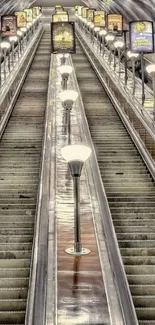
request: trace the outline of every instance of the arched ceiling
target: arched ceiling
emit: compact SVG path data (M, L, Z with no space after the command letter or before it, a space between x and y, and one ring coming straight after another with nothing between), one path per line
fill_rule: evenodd
M94 7L102 9L108 12L118 12L122 14L125 18L126 21L129 21L139 19L150 19L154 21L155 19L155 0L83 0L83 1L87 6L91 7L96 6Z
M0 0L0 16L4 14L7 14L12 13L18 10L21 10L25 8L30 6L30 4L34 1L32 0Z
M0 15L7 14L11 13L17 10L21 10L32 5L32 4L36 5L49 6L47 7L53 6L58 3L60 3L64 6L82 5L82 4L87 6L105 10L107 12L118 12L124 15L126 21L138 19L148 19L155 20L155 0L123 0L125 1L119 0L59 0L61 1L55 0L4 0L0 0Z

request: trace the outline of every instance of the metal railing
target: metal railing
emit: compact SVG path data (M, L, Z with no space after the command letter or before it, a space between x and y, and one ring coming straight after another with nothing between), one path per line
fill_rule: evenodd
M19 93L22 85L23 84L30 66L34 56L35 52L43 33L44 29L42 24L40 24L39 28L38 28L25 52L21 58L19 64L14 69L10 75L9 79L6 81L2 88L0 92L0 135L1 135L5 128L5 126L10 115Z
M135 141L138 149L141 153L153 177L155 178L155 126L154 121L147 112L127 88L122 84L117 75L109 66L94 50L94 48L88 38L85 37L84 33L77 29L77 36L89 58L100 79L112 101L120 116L124 123L130 131L132 137Z

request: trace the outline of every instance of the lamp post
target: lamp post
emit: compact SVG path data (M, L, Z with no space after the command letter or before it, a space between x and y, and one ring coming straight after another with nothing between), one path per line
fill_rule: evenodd
M70 113L74 103L78 97L78 93L76 91L70 90L65 90L59 94L59 96L63 104L63 106L65 109L65 117L66 115L65 121L65 125L67 121L67 130L68 140L68 144L72 143L71 142L71 128Z
M108 60L111 65L111 54L112 50L111 46L115 38L116 37L112 34L107 34L105 37L105 39L108 44L110 48Z
M17 31L18 41L18 53L20 54L22 52L21 49L21 39L23 35L22 31L20 30Z
M102 51L104 57L105 45L105 36L107 35L107 31L103 29L99 31L100 41L100 52L101 54L102 47L103 45L103 53Z
M91 22L87 22L87 27L88 33L89 35L90 30L91 29L89 29L92 23Z
M97 41L97 45L98 43L98 34L100 30L100 27L94 27L93 32L93 42L95 45L95 32L97 35L97 39L96 37Z
M9 42L3 41L0 45L2 52L4 56L4 79L6 79L6 56L7 52L10 48L10 46L11 46ZM8 62L8 67L10 73L10 57L9 55Z
M23 49L25 44L24 43L24 36L25 34L26 42L25 42L27 45L27 28L25 27L20 28L21 32L22 30L23 36Z
M129 51L128 50L127 55L131 60L132 66L133 81L133 96L135 93L135 62L136 58L140 55L138 53L134 53L134 52Z
M120 77L121 67L120 60L121 48L122 50L124 46L124 42L122 41L115 41L114 44L114 48L117 49L118 53L119 67L119 71L118 69L119 73L119 77ZM114 56L114 71L115 69L115 54Z
M69 145L71 146L66 146L61 149L61 153L63 158L67 161L68 164L73 178L74 188L74 246L65 250L66 253L77 256L90 254L88 253L92 252L88 249L82 247L81 239L80 220L80 178L82 170L84 163L89 157L91 153L91 149L89 147L82 145Z
M58 66L58 71L59 71L62 77L62 86L63 90L66 90L67 89L67 85L68 79L73 70L72 66L67 65L63 65L59 67Z
M93 44L93 35L94 23L91 23L90 27L91 41Z
M12 54L12 66L14 66L14 45L16 41L17 43L18 37L16 36L11 36L10 35L9 40L11 44Z
M146 71L151 75L153 84L153 110L154 120L155 118L155 64L151 64L146 67Z

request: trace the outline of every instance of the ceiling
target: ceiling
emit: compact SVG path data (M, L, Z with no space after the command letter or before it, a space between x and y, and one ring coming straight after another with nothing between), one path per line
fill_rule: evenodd
M65 7L77 5L84 5L98 9L102 9L107 12L117 12L122 13L126 21L141 19L148 19L155 20L155 0L128 0L124 1L120 0L59 0L31 0L0 0L0 15L7 14L11 13L17 10L21 10L30 6L33 2L35 6L36 5L40 5L50 7L52 7L59 3Z

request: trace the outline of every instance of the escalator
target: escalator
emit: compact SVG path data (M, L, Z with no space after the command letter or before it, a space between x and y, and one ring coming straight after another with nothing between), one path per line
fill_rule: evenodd
M141 157L107 95L89 62L79 42L77 45L77 52L72 58L88 122L91 135L96 153L101 175L105 189L110 208L120 250L138 319L140 325L155 325L155 189L154 182Z
M44 116L46 105L49 72L50 60L50 35L47 29L43 35L38 47L26 79L0 143L0 324L24 324L25 318L29 280L35 216L37 194L39 182L39 177L44 126Z

